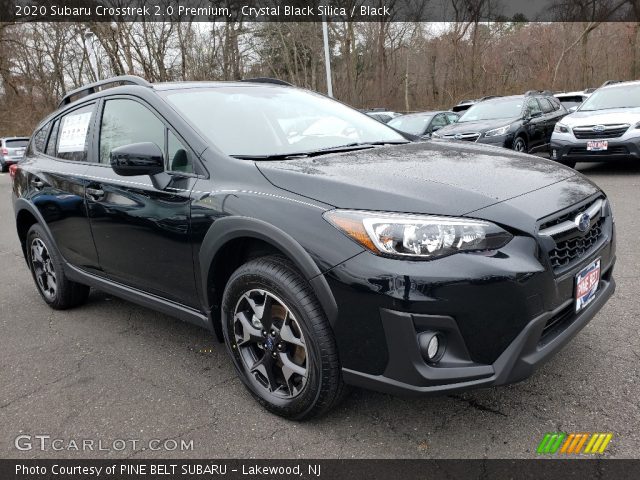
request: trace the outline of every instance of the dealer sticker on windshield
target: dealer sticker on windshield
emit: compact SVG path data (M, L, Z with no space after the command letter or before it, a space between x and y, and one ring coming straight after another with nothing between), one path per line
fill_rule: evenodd
M596 293L599 285L600 277L601 263L600 259L597 259L582 270L576 275L576 292L575 296L576 300L576 312L580 311L595 299Z
M601 140L597 141L591 141L587 142L587 151L606 151L608 148L608 141L604 140Z

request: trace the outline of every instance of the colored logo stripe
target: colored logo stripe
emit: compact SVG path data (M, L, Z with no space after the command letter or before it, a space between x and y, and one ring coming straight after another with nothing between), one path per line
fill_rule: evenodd
M582 453L589 454L602 454L605 450L612 438L612 433L572 433L554 432L545 434L545 435L536 450L538 454L553 454L557 453L564 454L578 454Z

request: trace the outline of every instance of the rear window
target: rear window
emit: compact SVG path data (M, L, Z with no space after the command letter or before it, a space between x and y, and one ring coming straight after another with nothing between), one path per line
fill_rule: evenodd
M28 143L28 139L15 139L13 140L7 140L5 141L7 149L8 148L24 148L26 147Z

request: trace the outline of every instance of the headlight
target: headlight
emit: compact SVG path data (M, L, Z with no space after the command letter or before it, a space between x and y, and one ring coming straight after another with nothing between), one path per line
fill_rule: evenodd
M556 123L554 128L554 132L561 133L569 133L569 127L565 125L560 123Z
M509 131L510 127L510 125L490 130L486 131L484 135L486 137L491 137L504 135Z
M506 245L513 236L493 223L472 219L445 217L348 210L333 210L323 214L326 220L364 247L377 254L393 256L432 259L462 252L494 250Z

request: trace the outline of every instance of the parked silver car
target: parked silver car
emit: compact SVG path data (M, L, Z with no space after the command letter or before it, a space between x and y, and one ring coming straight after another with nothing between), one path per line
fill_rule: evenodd
M5 172L8 170L9 166L19 161L24 155L25 150L29 140L29 137L8 137L6 138L0 138L0 171Z
M614 83L599 88L572 113L557 123L552 134L550 151L552 159L571 167L575 167L576 162L608 161L620 159L640 159L640 81Z

